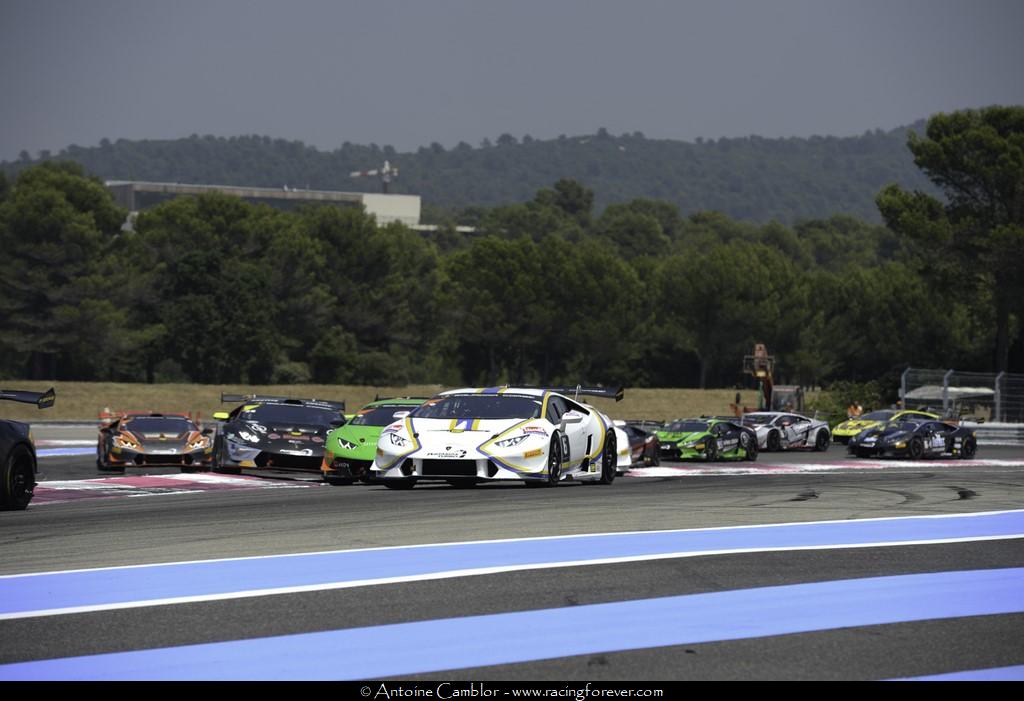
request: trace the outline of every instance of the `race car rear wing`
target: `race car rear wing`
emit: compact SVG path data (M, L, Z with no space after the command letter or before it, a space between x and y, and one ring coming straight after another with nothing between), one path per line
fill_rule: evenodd
M578 385L574 387L541 387L535 388L573 396L574 399L578 400L580 396L593 396L613 399L617 402L622 400L624 396L624 388L620 387L616 389L601 387L587 387Z
M221 403L233 403L252 402L269 403L292 404L304 404L325 407L341 411L345 411L345 401L326 400L313 398L294 398L278 396L251 394L250 395L221 393Z
M40 410L52 407L55 402L55 391L53 387L42 393L29 391L9 390L4 389L0 391L0 400L8 400L23 403L36 404Z
M112 423L115 421L132 417L177 417L186 418L198 424L201 420L201 414L198 412L160 412L149 410L144 411L138 410L113 410L105 408L98 413L98 417L101 422Z
M427 396L381 396L379 393L375 395L374 401L405 400L428 400L432 398Z

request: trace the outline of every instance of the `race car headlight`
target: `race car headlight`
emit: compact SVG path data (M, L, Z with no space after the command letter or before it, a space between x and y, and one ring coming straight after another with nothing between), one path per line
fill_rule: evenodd
M699 442L700 441L687 441L689 442L684 442L679 445L684 448L692 448L696 447Z
M518 445L527 439L530 436L527 434L520 435L497 441L495 441L495 446L502 448L509 448Z
M350 451L358 449L356 445L344 439L338 438L338 444L341 449Z
M122 448L138 449L139 445L135 442L128 438L123 436L119 436L115 438L115 446Z
M188 444L188 450L204 449L209 446L209 440L205 437L200 437L193 441Z
M410 443L407 439L396 433L390 433L389 436L390 441L393 446L400 447L404 447Z
M228 449L228 453L231 458L236 460L247 459L258 454L260 451L258 447L252 446L246 443L235 440L227 440L226 443Z

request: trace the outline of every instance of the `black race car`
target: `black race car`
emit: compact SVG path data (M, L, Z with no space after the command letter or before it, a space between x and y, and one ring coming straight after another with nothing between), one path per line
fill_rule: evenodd
M326 438L329 431L345 424L344 402L255 395L236 395L222 394L221 401L225 403L243 402L231 412L216 412L213 418L223 422L218 431L214 442L212 467L214 472L238 474L244 469L255 470L299 470L319 473L323 459Z
M893 420L874 428L865 430L850 439L848 449L851 454L863 458L881 456L904 457L914 459L939 456L947 456L972 459L977 453L977 439L973 430L937 420L913 420Z
M616 426L622 429L628 438L631 464L641 463L647 466L660 466L660 453L661 449L658 437L654 432L654 427L661 428L661 424L653 422L642 423L625 421L624 425Z
M37 470L36 455L29 425L24 423L10 420L0 420L0 510L24 510L31 500L36 482L35 477ZM11 390L0 390L0 399L35 404L41 409L50 408L55 402L55 393L52 388L45 393Z

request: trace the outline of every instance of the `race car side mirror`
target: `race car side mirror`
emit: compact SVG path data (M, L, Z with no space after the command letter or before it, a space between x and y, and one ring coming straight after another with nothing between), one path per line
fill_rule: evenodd
M406 417L410 414L410 411L404 410L394 412L392 419L397 420L402 419Z
M329 422L332 427L340 427L346 424L348 422L343 418L335 418Z
M214 412L212 416L215 420L226 421L229 419L229 412Z
M580 412L573 410L562 415L560 423L563 429L567 425L581 423L586 416Z

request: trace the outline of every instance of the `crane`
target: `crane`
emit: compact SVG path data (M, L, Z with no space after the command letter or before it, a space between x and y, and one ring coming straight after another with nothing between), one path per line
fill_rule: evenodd
M804 407L804 393L801 386L777 385L774 382L775 356L769 355L765 345L759 343L755 345L754 354L745 356L743 368L744 372L751 375L757 380L759 391L759 410L782 411L802 411Z
M399 173L398 167L392 167L389 161L385 160L383 167L365 171L357 171L349 173L351 178L379 176L382 188L382 193L386 194L389 192L389 188L392 178L397 178Z

